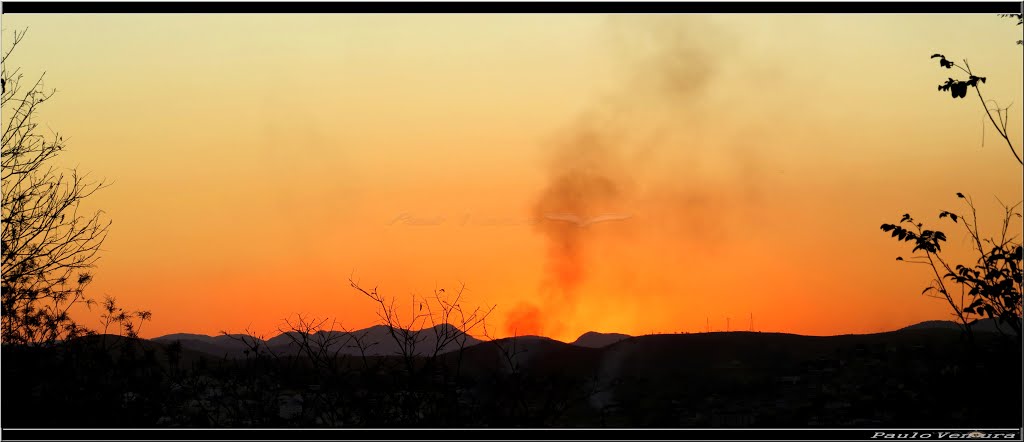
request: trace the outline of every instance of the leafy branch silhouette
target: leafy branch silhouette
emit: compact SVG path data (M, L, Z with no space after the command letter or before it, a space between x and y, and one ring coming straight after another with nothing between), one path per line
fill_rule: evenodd
M998 332L1003 333L1001 326L1006 325L1015 333L1017 341L1021 341L1021 264L1024 254L1017 236L1008 236L1010 222L1014 217L1021 218L1021 214L1016 211L1022 202L1011 205L1000 202L1004 209L1000 234L992 238L984 238L979 231L977 211L972 199L959 192L955 195L964 201L969 210L966 215L950 211L940 211L938 217L963 225L972 241L972 248L977 257L972 265L952 264L944 257L941 243L947 240L942 231L928 229L905 213L898 223L882 224L880 228L901 242L909 242L914 245L911 252L917 254L909 259L897 257L899 261L927 265L932 269L933 281L921 292L947 301L963 330L972 342L974 337L971 327L982 317L994 319ZM990 122L1006 143L1017 162L1024 165L1008 134L1009 106L992 108L982 94L980 85L986 83L986 77L976 75L966 59L959 63L952 61L939 52L929 58L938 60L940 67L949 70L956 68L968 76L966 80L950 77L937 87L940 92L949 92L953 99L965 98L969 89L973 88ZM1021 14L1001 14L1002 17L1018 18L1018 26L1023 23ZM958 296L952 291L958 287L960 292Z
M882 232L891 232L891 236L902 242L910 242L914 244L912 252L917 254L907 259L896 257L899 261L930 266L934 280L921 293L947 301L965 333L973 340L972 326L981 318L987 317L995 320L997 331L1003 333L1002 326L1006 326L1015 334L1017 339L1021 340L1021 275L1022 248L1017 236L1009 236L1009 226L1013 217L1021 219L1021 212L1014 212L1022 203L1006 206L1002 221L1000 235L992 239L983 238L979 231L977 213L973 200L961 193L957 193L957 197L964 200L970 211L966 216L950 211L940 211L939 219L947 218L954 223L963 225L972 241L972 247L979 257L972 265L953 264L943 257L941 243L947 240L942 231L924 229L923 223L917 222L908 214L904 214L899 223L880 225ZM949 284L959 285L958 297L955 288Z
M961 65L947 59L945 55L937 53L931 56L932 59L939 58L939 66L946 69L956 68L968 75L967 80L960 80L948 77L946 82L938 85L938 90L942 92L950 92L953 99L966 97L969 88L973 88L993 126L1007 144L1013 155L1020 164L1024 166L1024 161L1014 147L1008 134L1009 112L1009 106L1001 109L997 104L995 108L990 108L988 104L990 100L985 100L981 93L979 82L984 84L987 78L975 75L972 71L968 61L964 59ZM997 116L992 116L994 111Z

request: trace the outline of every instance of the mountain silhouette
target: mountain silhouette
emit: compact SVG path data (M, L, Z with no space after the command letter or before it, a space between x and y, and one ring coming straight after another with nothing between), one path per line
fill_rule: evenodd
M902 328L901 330L945 329L960 330L960 324L956 322L948 320L928 320ZM972 331L977 332L999 333L1000 327L1004 333L1012 333L1011 328L1007 325L997 324L996 319L991 318L979 319L975 324L971 326Z
M365 356L389 356L401 354L402 350L392 336L388 326L376 325L365 329L347 332L341 331L321 331L305 336L296 331L285 332L264 341L244 334L211 336L198 334L178 333L153 338L152 341L164 344L179 341L184 348L219 357L237 358L244 357L249 346L242 342L242 337L250 343L258 343L261 348L279 356L298 355L302 350L302 342L308 342L313 349L322 346L331 354L358 356L365 352ZM410 333L412 343L412 353L419 355L433 354L437 349L439 354L458 350L460 346L467 347L482 342L468 334L459 337L439 347L438 337L445 342L445 336L459 336L458 328L448 323ZM406 330L395 328L394 333L401 339Z
M249 342L258 342L261 347L279 356L298 355L301 351L302 335L293 331L275 336L265 341L244 334L222 335L213 336L189 333L176 333L149 339L155 343L168 344L179 340L183 348L219 358L244 358L249 346L242 342L243 338ZM347 332L341 331L320 331L307 336L306 340L315 348L320 343L326 343L326 351L340 355L359 356L363 354L359 348L361 343L366 356L391 356L401 354L401 348L392 336L389 327L382 325L375 325L364 329ZM627 334L589 331L579 336L575 341L568 343L542 336L527 335L499 339L495 342L510 348L514 342L516 351L539 353L541 348L568 346L601 349L635 337ZM437 337L458 335L458 328L450 324L444 324L410 333L414 342L413 353L417 355L433 354L438 344ZM929 320L903 327L895 331L930 330L934 329L959 330L957 322L945 320ZM977 332L998 332L994 319L981 319L971 328ZM459 350L461 337L455 342L451 342L439 349L438 355ZM469 348L485 342L466 333L462 347ZM395 328L395 334L401 339L405 330ZM520 355L523 360L534 357ZM1005 333L1008 326L1002 326Z
M601 333L592 331L583 334L571 344L584 347L597 348L605 347L607 346L632 337L633 336L617 333Z
M169 344L179 340L183 348L219 357L226 356L230 358L243 357L245 352L248 348L241 340L243 336L254 341L257 339L240 334L211 336L199 334L183 333L177 333L151 339L151 341L163 344Z

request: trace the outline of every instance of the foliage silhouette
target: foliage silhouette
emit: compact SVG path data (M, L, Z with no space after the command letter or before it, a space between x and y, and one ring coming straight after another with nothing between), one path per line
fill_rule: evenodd
M949 70L955 67L968 75L967 80L960 80L948 77L946 82L938 85L938 90L942 92L949 91L953 99L966 97L969 88L974 88L977 95L987 116L999 135L1005 141L1018 163L1024 165L1024 161L1016 150L1008 134L1009 112L1009 107L1001 108L997 104L995 108L990 108L987 101L983 97L978 83L986 83L986 77L977 76L973 73L967 60L963 60L961 65L948 60L945 55L937 53L931 56L932 59L939 58L939 66ZM995 111L996 117L991 113Z
M1021 218L1020 212L1015 212L1022 202L1011 205L1001 203L1004 209L1000 235L985 239L979 231L977 211L972 199L957 191L956 196L964 201L969 211L966 216L950 211L940 211L938 219L947 218L954 223L962 224L971 240L972 251L977 257L973 264L951 264L943 255L941 244L947 237L942 231L924 229L923 224L914 220L910 214L904 214L898 223L880 225L880 229L900 241L914 243L911 253L924 252L909 259L897 257L898 261L927 265L932 269L933 281L923 292L944 300L949 304L963 331L973 343L974 336L971 327L979 318L988 317L996 320L997 326L1006 326L1013 332L1018 342L1021 340L1021 264L1024 254L1017 236L1008 236L1009 225L1013 218ZM960 64L950 61L944 54L936 53L929 58L939 58L939 67L947 69L957 68L968 76L967 80L960 80L950 77L937 87L940 92L950 92L952 98L965 98L968 89L973 87L991 124L1006 143L1016 161L1024 165L1008 134L1009 108L990 107L982 95L979 83L984 84L987 78L975 75L966 59ZM1002 14L1003 17L1018 18L1018 26L1022 23L1020 14ZM959 298L947 283L960 288Z
M385 296L376 289L364 289L351 277L349 285L376 303L381 324L361 331L348 330L336 321L299 315L283 320L279 336L268 341L248 330L242 335L223 334L246 346L244 370L267 375L271 379L299 381L308 388L301 404L291 403L289 410L302 409L301 416L290 414L286 421L291 423L315 421L316 425L339 426L359 425L422 426L452 425L466 419L468 381L462 372L463 358L472 330L483 325L495 307L467 309L463 307L465 286L453 292L437 288L431 296L420 298L413 296L410 316L402 315L396 307L396 300ZM371 357L369 350L384 343L380 339L392 341L393 354L377 352ZM358 350L354 356L343 349Z
M42 134L36 119L42 105L54 96L56 90L44 88L44 74L28 84L19 67L10 71L7 61L24 38L26 31L15 31L11 45L2 54L3 93L0 97L0 105L6 118L2 135L2 235L2 251L0 257L2 272L2 328L2 342L10 344L48 346L56 342L94 333L74 320L69 313L77 304L89 307L97 303L84 293L92 278L90 269L94 267L111 222L102 220L102 210L91 214L80 214L80 203L105 186L103 182L89 182L75 170L63 171L52 163L67 146L60 133ZM114 299L108 297L104 302L106 327L116 323L122 331L133 337L141 322L151 319L148 311L127 312L117 307Z
M930 266L933 276L932 283L921 292L944 300L950 305L962 328L969 338L974 339L971 326L983 317L995 319L997 326L1006 326L1020 341L1021 337L1021 269L1022 251L1021 244L1017 238L1009 235L1009 227L1013 218L1021 218L1021 212L1013 212L1021 205L1004 206L1006 210L1002 219L1000 234L993 238L983 238L978 229L977 211L971 198L957 192L957 197L964 200L969 212L966 216L950 211L940 211L938 219L948 218L952 222L963 225L972 242L973 251L978 255L976 262L968 265L950 263L943 255L941 243L947 240L943 232L924 229L923 223L917 222L908 214L904 214L898 224L881 224L880 229L900 241L913 243L912 253L922 252L908 259L897 257L899 261ZM959 297L950 284L959 286Z
M377 287L368 290L361 287L359 283L350 277L349 282L351 287L374 301L378 306L377 315L398 348L398 353L404 362L407 375L410 383L416 383L423 370L430 370L440 354L453 346L457 346L459 358L457 366L461 367L461 357L470 333L478 327L485 326L486 319L494 310L496 306L485 308L477 307L472 310L463 309L462 304L465 287L464 283L457 289L454 295L447 294L444 288L435 289L433 295L419 299L413 294L410 304L413 308L412 312L405 320L395 305L395 299L386 297L378 291ZM433 343L425 349L420 348L429 335L417 331L426 329L428 326L431 330ZM426 361L421 368L417 362L418 358Z

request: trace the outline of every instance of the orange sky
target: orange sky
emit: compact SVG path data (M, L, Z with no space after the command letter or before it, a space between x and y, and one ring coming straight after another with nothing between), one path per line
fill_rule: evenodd
M877 228L907 212L932 223L941 209L958 209L955 192L972 193L990 222L999 203L1022 199L1021 168L989 127L976 99L955 102L935 89L948 75L927 57L936 51L969 62L988 79L983 91L1001 104L1024 103L1019 26L992 15L326 15L5 15L4 32L29 27L28 37L10 61L31 75L46 71L46 84L60 92L44 109L43 121L71 141L60 161L114 182L87 203L114 221L90 293L154 312L142 335L251 329L271 334L285 316L298 313L339 319L348 328L362 328L375 322L374 304L347 286L349 275L401 300L466 283L466 305L498 305L488 322L491 334L534 332L569 341L588 330L634 334L704 330L707 317L713 329L746 329L752 313L758 330L816 334L876 332L949 315L943 303L918 295L928 280L926 270L895 262L908 251ZM606 213L622 217L581 227L543 216L568 211L586 219ZM1022 146L1019 113L1009 129L1016 146ZM964 245L961 231L948 228L952 250Z

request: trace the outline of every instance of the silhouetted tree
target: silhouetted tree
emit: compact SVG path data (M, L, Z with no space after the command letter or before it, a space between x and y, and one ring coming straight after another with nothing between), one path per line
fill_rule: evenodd
M924 229L923 223L917 222L908 214L904 214L899 223L882 225L881 229L899 240L912 243L915 255L907 260L899 256L897 260L930 266L933 276L932 283L921 292L948 302L964 331L973 339L971 327L978 319L986 317L994 319L998 330L1003 333L1002 326L1006 326L1019 340L1021 336L1021 265L1022 249L1020 241L1009 235L1009 227L1013 218L1021 218L1021 212L1014 212L1021 203L1005 207L999 235L992 238L983 238L979 231L976 208L970 197L958 192L958 198L964 199L970 211L966 216L950 211L940 211L939 218L949 218L952 222L962 224L971 238L973 251L978 255L976 262L967 265L950 263L942 254L942 242L946 242L946 235L942 231Z
M128 311L117 305L115 297L106 296L102 304L102 312L100 316L103 326L101 343L103 343L104 349L107 349L108 338L108 334L114 331L111 326L117 327L117 335L132 338L138 338L138 333L143 322L150 320L152 314L148 311ZM112 340L117 345L122 346L133 341L120 339Z
M1000 333L1003 325L1013 331L1017 339L1021 340L1021 264L1024 257L1019 239L1009 235L1009 226L1014 217L1021 219L1021 213L1016 211L1021 202L1011 205L1001 203L1004 209L1000 234L988 239L979 232L977 211L972 199L958 192L957 197L964 200L969 211L966 215L950 211L941 211L938 216L963 225L971 239L972 248L977 257L975 262L967 265L950 263L942 254L941 243L947 240L943 231L924 229L923 223L917 222L908 214L904 214L899 223L881 225L881 229L900 241L911 242L914 246L912 250L916 255L906 260L899 256L897 260L927 265L932 269L933 281L923 292L947 301L963 330L973 340L972 326L978 319L986 317L994 319ZM983 99L980 86L986 82L986 77L975 75L966 59L959 63L948 60L943 54L935 53L930 58L938 58L940 67L947 69L956 68L967 75L967 79L955 79L951 77L937 87L940 92L949 92L953 99L965 98L969 89L973 88L991 124L1007 145L1016 161L1024 165L1008 134L1009 108L989 107L995 101ZM1021 14L1006 14L1002 16L1016 18L1021 25ZM959 286L959 295L954 291Z
M472 310L464 309L461 303L465 288L463 284L453 296L448 296L443 288L434 290L433 296L417 299L414 294L411 300L411 313L404 319L396 307L394 298L387 298L375 288L368 290L363 288L350 277L349 282L352 287L378 304L378 316L398 348L408 374L413 381L419 373L417 359L424 359L423 368L430 368L438 355L445 351L458 350L461 364L461 354L469 337L470 331L482 326L495 307L483 308L477 307ZM421 346L432 333L433 345L426 349ZM424 332L429 325L430 331Z
M2 134L2 253L2 303L2 339L4 343L46 345L90 332L70 317L69 310L76 305L91 305L95 303L83 291L93 279L89 271L94 265L110 224L102 219L102 211L83 213L79 209L82 201L104 187L104 182L89 182L75 170L62 170L53 161L67 146L60 133L43 134L36 119L41 106L56 93L44 85L45 72L33 82L27 82L20 68L10 69L8 59L27 33L15 31L10 46L1 54L3 89L0 102L5 119ZM123 326L130 319L147 320L149 312L135 312L113 318ZM131 333L133 325L128 325L127 331Z
M247 327L242 334L232 334L226 331L221 330L220 334L242 344L246 349L242 351L246 359L251 359L258 360L262 357L272 357L276 359L279 356L267 345L265 335L259 334Z

